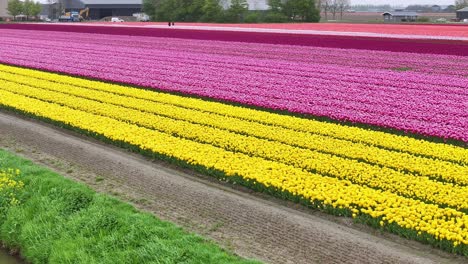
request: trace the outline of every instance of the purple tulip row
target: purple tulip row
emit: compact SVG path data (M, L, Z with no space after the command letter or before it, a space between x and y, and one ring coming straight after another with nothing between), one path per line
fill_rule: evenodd
M432 136L468 141L468 97L467 58L445 55L437 55L354 50L229 42L145 37L117 36L81 33L35 32L9 30L7 35L0 35L0 62L89 77L185 93L262 107L392 128ZM397 65L410 68L400 72L391 69ZM73 36L73 42L63 41L68 35Z

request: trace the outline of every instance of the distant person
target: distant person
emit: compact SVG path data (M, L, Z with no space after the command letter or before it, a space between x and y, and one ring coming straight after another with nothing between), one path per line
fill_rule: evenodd
M176 25L174 24L176 23L172 22L172 26Z
M171 26L171 22L169 20L168 24L169 28Z

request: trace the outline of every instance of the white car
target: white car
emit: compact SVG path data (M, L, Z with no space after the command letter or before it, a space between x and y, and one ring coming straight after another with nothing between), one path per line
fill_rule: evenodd
M111 22L124 22L124 20L123 20L118 17L112 17L111 20Z

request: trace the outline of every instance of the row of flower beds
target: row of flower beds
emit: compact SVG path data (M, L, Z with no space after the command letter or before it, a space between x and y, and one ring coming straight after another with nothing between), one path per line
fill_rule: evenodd
M303 47L288 50L291 46L259 44L240 44L236 42L224 42L154 38L106 36L106 42L101 41L102 35L69 33L75 39L72 43L60 41L65 33L48 32L4 31L8 34L0 44L3 51L0 55L0 62L129 84L244 104L264 108L336 120L353 122L461 142L467 144L468 115L466 109L468 94L465 69L468 64L466 57L439 55L425 55L426 59L420 64L421 54L398 54L402 59L396 60L394 52L379 52L375 55L350 56L352 50L348 50L345 56L332 56L343 52L338 49L322 49ZM379 55L384 60L395 61L386 68L382 63L373 68L359 66L362 62L372 66ZM408 67L395 68L397 62ZM317 52L322 55L320 60L315 60ZM437 61L436 66L431 66L430 61Z
M294 200L333 214L353 217L358 221L445 249L452 252L468 255L467 176L468 150L462 147L363 129L240 107L214 102L71 77L8 66L0 66L0 103L3 107L72 129L149 156L169 161L226 180L237 183L284 198Z

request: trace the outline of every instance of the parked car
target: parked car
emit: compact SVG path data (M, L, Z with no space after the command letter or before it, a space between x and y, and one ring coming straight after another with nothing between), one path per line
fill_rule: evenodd
M134 12L133 17L136 17L136 20L140 22L146 22L150 21L150 17L147 14L143 13L135 13Z
M124 22L124 20L119 18L120 17L112 17L111 20L111 22Z

